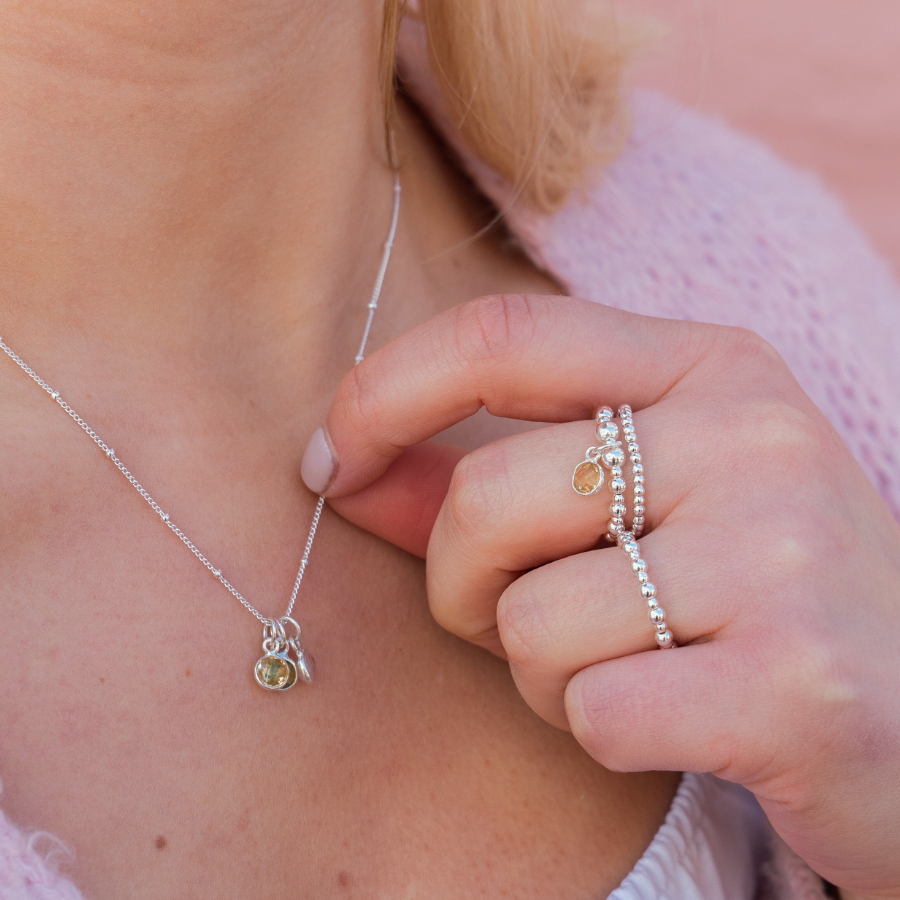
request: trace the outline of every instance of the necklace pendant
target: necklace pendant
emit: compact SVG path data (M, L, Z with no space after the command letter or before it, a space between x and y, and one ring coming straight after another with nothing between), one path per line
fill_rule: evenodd
M295 685L298 675L298 670L296 665L286 652L267 652L256 664L254 672L257 681L264 689L277 691L286 690Z
M307 684L313 681L315 670L315 663L313 657L305 653L297 644L294 649L296 653L296 665L299 679Z
M294 686L299 679L305 683L311 683L314 675L314 660L304 652L299 642L300 634L299 625L288 616L278 620L269 620L264 626L264 639L262 643L264 654L257 662L254 668L254 676L262 688L274 691L284 691ZM295 633L293 637L287 638L285 625L293 626ZM290 657L292 652L295 658Z

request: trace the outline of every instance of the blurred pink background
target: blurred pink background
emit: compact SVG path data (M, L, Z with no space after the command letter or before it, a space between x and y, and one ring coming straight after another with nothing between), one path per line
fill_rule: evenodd
M660 44L637 67L634 74L638 84L655 87L691 106L721 114L736 127L762 138L783 157L816 173L840 196L849 212L900 277L900 2L894 0L669 0L620 0L620 9L650 14L668 29Z

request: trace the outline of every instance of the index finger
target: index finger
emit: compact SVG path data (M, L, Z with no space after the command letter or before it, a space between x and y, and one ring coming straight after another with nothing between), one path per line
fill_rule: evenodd
M378 478L404 449L428 439L485 406L493 415L542 422L559 422L591 417L598 405L628 403L637 409L655 403L706 355L717 327L641 316L574 298L526 295L496 295L467 302L402 335L364 360L343 379L327 418L327 436L333 467L329 483L309 486L332 497L353 493Z

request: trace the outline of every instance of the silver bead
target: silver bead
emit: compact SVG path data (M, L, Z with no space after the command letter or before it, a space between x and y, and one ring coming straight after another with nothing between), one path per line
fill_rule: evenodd
M603 452L602 457L603 461L609 466L621 466L625 458L624 452L619 448L612 448Z
M626 484L624 480L620 478L615 478L610 482L610 487L613 493L618 494L623 494L626 488Z
M57 391L52 391L51 394L51 398L54 400L58 400L61 394Z
M115 452L113 448L108 448L106 451L106 455L110 458L112 458L115 456Z
M602 443L614 442L618 436L619 431L618 427L615 423L610 421L597 426L596 433L598 440Z
M659 606L657 598L655 596L647 599L648 608L651 610L655 609Z
M634 464L633 469L633 475L639 475L643 474L643 466L639 462Z
M641 594L646 600L655 596L656 590L655 585L648 583L641 586Z
M665 615L664 610L658 606L651 609L649 615L651 622L655 625L665 625Z
M221 578L222 572L221 574L221 570L217 569L212 569L212 574L217 578Z
M613 417L614 415L613 410L607 406L602 406L598 409L595 417L598 423L602 423L604 421Z
M612 466L610 470L613 479L621 479L622 475L622 466Z
M645 584L649 581L649 577L646 572L646 571L642 570L637 573L638 580L642 585Z
M641 572L645 572L646 568L646 563L643 559L639 558L632 561L632 570L636 573Z
M656 628L657 634L663 634L667 631L667 627L664 621L656 623Z
M658 645L663 648L669 648L673 643L673 636L667 629L663 634L657 633L656 638Z
M639 474L634 476L633 480L635 485L641 484L640 485L644 484L644 475Z
M161 517L163 521L168 522L170 518L168 513L161 513Z

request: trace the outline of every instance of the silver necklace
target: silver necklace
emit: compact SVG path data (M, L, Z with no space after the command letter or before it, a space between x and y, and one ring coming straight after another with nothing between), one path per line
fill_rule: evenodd
M309 684L314 678L314 660L300 644L301 630L299 625L291 616L308 563L325 501L320 495L314 511L303 554L285 614L278 618L268 618L238 591L224 575L196 546L151 496L119 458L115 452L73 408L8 346L0 336L0 348L57 403L103 452L160 518L202 564L263 626L263 655L254 666L254 674L257 682L267 690L283 691L292 687L299 680ZM359 364L363 359L391 254L399 216L400 192L399 174L394 174L392 218L380 265L369 303L367 319L355 363Z

